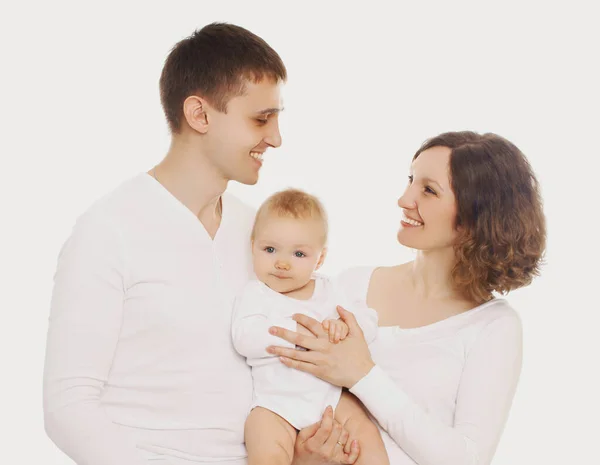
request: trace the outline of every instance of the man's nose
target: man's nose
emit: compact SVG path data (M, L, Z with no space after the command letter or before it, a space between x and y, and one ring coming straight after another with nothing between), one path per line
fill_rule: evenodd
M279 123L276 118L272 123L268 135L263 140L270 146L274 148L280 147L282 143L282 138L279 127Z

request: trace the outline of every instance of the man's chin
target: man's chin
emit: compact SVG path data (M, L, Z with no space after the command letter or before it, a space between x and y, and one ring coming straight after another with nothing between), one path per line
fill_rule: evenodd
M239 179L234 179L241 184L252 186L250 185L255 185L258 183L259 177L257 174L256 176L252 177L243 178Z

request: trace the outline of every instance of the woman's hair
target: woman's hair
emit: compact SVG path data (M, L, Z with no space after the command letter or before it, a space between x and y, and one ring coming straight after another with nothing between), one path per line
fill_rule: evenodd
M456 226L460 235L455 246L457 262L452 272L453 281L458 290L466 297L480 303L491 299L493 292L503 294L531 283L532 279L539 274L546 243L546 227L538 181L526 157L515 145L500 136L491 133L481 134L466 131L444 133L426 141L415 154L413 160L429 148L440 146L451 149L449 166L451 185L456 198L457 209Z
M322 222L323 230L323 244L327 243L328 229L328 220L326 212L322 204L318 198L301 190L295 189L287 189L275 193L266 199L257 211L253 228L251 234L251 239L254 240L259 223L269 215L275 215L281 217L289 217L297 219L315 219Z

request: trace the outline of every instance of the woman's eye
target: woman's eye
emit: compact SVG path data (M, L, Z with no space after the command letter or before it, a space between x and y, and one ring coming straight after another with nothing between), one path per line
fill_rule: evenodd
M425 189L426 192L430 194L437 195L437 193L431 188L427 186Z

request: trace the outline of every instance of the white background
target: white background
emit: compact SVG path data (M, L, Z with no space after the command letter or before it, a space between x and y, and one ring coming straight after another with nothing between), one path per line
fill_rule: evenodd
M529 2L466 3L378 2L370 0L351 7L345 2L160 2L158 7L145 2L20 2L18 7L6 3L0 14L0 143L1 299L0 350L0 452L3 463L57 465L70 463L44 435L41 402L41 382L52 279L58 252L76 218L91 202L129 177L158 163L168 148L169 139L158 97L158 79L166 54L176 42L212 20L237 23L262 36L280 53L289 70L289 82L284 91L283 146L267 154L259 186L229 186L254 206L275 190L289 186L301 187L321 197L329 211L332 229L329 259L323 271L332 273L359 264L391 264L410 260L412 253L395 243L400 214L395 202L405 185L410 158L423 140L442 131L468 129L501 134L514 142L529 157L543 187L549 234L546 266L535 284L508 297L523 318L525 343L524 366L516 399L493 465L600 463L597 445L600 439L598 314L598 233L595 227L599 194L599 27L589 3L568 2L569 7Z

